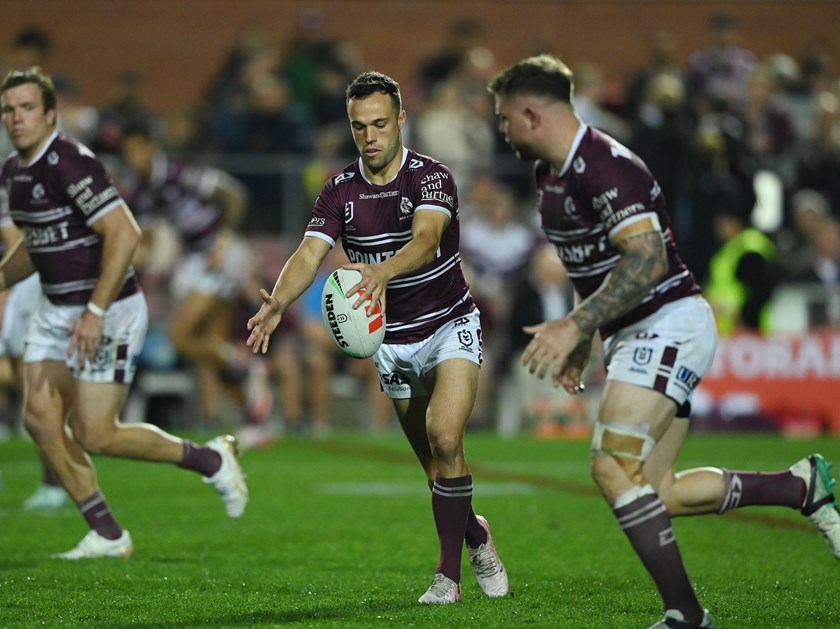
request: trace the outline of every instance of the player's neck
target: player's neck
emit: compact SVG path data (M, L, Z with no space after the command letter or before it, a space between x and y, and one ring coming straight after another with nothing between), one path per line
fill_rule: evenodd
M25 149L18 149L18 156L19 164L24 167L28 167L43 151L52 137L54 132L51 130L36 146Z

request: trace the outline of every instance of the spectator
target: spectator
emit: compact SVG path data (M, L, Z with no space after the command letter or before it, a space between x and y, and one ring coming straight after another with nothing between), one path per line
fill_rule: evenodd
M705 288L705 293L714 311L719 331L722 336L730 335L740 329L764 333L771 329L769 303L779 278L778 263L776 246L766 235L750 226L749 216L753 206L753 199L738 189L722 189L717 200L717 209L712 218L714 228L720 247L710 261L708 283Z

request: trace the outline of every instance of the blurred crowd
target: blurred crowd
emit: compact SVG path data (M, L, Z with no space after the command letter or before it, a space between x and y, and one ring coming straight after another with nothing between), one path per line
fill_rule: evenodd
M236 289L225 293L224 306L185 315L173 281L190 250L194 217L186 210L149 212L145 227L156 235L139 261L153 315L144 370L195 369L206 381L192 426L223 422L226 411L256 425L251 444L269 444L277 429L327 434L341 396L367 400L351 423L381 431L394 423L374 372L335 352L320 327L319 286L294 310L268 361L253 360L244 350L244 322L257 309L257 287L269 287L306 222L311 205L326 179L357 155L347 125L344 90L349 80L370 67L358 40L328 36L323 13L308 10L301 15L293 37L282 41L257 27L243 32L198 101L175 111L153 112L144 98L155 79L129 68L115 77L108 103L94 109L52 56L51 33L34 26L17 34L0 57L1 69L39 65L53 74L59 95L59 129L85 143L107 162L132 208L141 192L152 191L157 205L193 202L248 247L234 263L241 272ZM679 33L657 31L646 42L649 60L630 76L608 79L609 69L585 59L566 59L576 74L575 106L582 120L613 135L645 160L668 198L675 235L686 260L717 310L721 333L789 331L793 326L771 306L780 290L800 286L805 311L798 331L840 325L840 88L833 42L814 40L807 49L757 56L743 39L736 19L718 12L707 19L707 44L693 51L680 50ZM486 83L501 67L477 20L462 19L449 26L442 46L401 81L408 117L406 145L451 167L459 186L463 262L482 313L487 361L473 423L512 433L560 416L569 431L589 420L587 402L555 393L521 374L516 362L527 340L520 327L569 312L574 298L561 264L545 245L533 213L533 186L530 168L516 160L499 135ZM140 128L151 146L146 167L132 155L126 132ZM179 163L187 173L167 178L156 169ZM223 400L211 392L231 385L240 389ZM197 347L212 337L218 351L212 356ZM599 369L592 367L589 386L597 392ZM7 137L0 144L7 155Z

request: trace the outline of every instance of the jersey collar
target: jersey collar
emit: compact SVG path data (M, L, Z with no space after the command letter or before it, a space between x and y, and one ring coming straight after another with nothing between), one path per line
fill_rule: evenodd
M575 136L568 154L560 171L559 176L563 176L568 170L578 150L579 146L582 141L583 137L588 130L589 126L581 121L580 125Z
M25 169L30 167L40 160L47 151L58 136L58 132L54 130L45 142L41 150L26 164Z
M377 184L372 182L367 178L361 156L358 160L358 169L362 177L368 184L376 186L388 185L398 176L406 162L408 154L408 149L404 146L402 150L402 155L400 167L393 178L383 184Z

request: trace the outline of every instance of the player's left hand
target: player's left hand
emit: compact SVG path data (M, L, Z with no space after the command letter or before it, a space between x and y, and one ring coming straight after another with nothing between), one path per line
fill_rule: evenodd
M580 379L591 349L592 338L583 332L570 318L545 322L535 326L525 326L524 332L535 335L523 353L522 364L528 367L530 373L538 375L543 380L551 368L553 386L562 386L571 394L580 393L583 389Z
M348 270L355 270L362 274L362 279L345 293L345 296L350 297L355 294L359 294L357 301L352 305L355 310L369 300L366 310L367 315L372 315L376 302L380 304L383 314L386 308L386 291L389 278L384 270L380 266L361 263L343 264L342 268Z
M83 367L85 363L93 360L99 348L104 328L104 319L86 309L72 327L70 333L71 337L66 357L71 358L75 352L78 366Z

